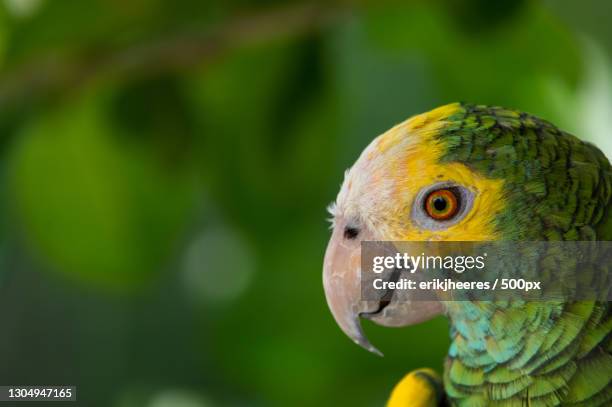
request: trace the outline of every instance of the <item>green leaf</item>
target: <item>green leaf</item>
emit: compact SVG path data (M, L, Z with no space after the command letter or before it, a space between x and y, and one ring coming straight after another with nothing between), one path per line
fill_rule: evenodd
M194 201L194 184L189 170L170 171L162 165L145 145L122 145L106 115L106 97L94 94L57 107L25 127L11 153L10 178L10 195L14 197L15 209L24 226L25 235L32 248L59 270L79 279L113 285L129 285L147 279L162 266L175 245Z

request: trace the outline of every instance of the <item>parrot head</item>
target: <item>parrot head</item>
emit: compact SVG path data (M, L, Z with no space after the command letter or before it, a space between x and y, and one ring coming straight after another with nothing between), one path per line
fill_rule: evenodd
M361 241L483 241L506 240L588 240L588 229L573 227L582 223L579 205L567 201L568 190L576 186L569 177L555 179L556 174L567 174L566 168L557 172L555 167L564 151L573 149L596 155L592 162L607 160L599 151L579 150L584 143L570 136L556 137L554 126L526 114L504 109L454 103L408 119L373 140L346 174L338 196L329 209L333 217L333 231L325 254L323 280L327 302L338 325L353 341L372 352L379 353L366 338L359 320L364 317L384 326L403 326L420 323L446 311L441 301L410 301L409 294L400 301L386 294L377 301L366 301L361 299ZM599 216L592 213L583 216Z

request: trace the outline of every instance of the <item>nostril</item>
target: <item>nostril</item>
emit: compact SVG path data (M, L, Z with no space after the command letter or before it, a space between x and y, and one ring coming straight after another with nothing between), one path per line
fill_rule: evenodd
M360 231L358 228L354 227L347 226L344 230L344 238L347 239L352 240L354 239L359 235Z

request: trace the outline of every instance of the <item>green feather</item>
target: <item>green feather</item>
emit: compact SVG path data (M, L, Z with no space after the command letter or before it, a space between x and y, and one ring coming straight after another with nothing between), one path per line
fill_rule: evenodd
M451 323L452 344L444 377L446 391L452 404L460 406L597 406L612 405L612 310L608 302L519 302L473 303L465 301L447 307ZM550 123L527 114L501 108L463 104L458 112L449 117L437 137L446 150L441 161L462 163L483 176L503 180L505 208L496 218L494 226L503 240L528 241L557 240L612 240L612 171L609 161L596 147L558 129ZM608 265L600 265L599 270L586 270L579 275L579 283L608 284ZM541 263L551 279L559 279L554 272L555 259L551 258Z

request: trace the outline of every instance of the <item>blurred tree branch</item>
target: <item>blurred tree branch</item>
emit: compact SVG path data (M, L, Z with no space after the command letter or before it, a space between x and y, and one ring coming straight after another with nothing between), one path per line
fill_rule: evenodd
M0 74L0 113L33 104L50 97L65 93L88 83L96 78L107 76L125 80L135 77L141 78L200 66L235 48L259 44L278 39L308 34L321 29L339 16L342 10L332 6L315 3L301 3L234 17L220 24L195 32L189 32L144 43L136 44L125 48L98 51L86 50L77 56L47 55L28 62Z

